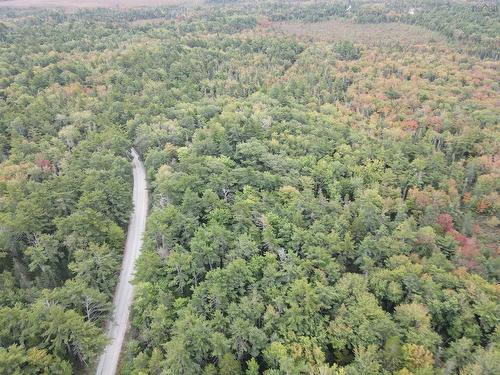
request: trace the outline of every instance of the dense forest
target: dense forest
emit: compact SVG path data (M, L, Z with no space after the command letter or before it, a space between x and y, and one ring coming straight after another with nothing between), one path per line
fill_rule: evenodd
M111 301L119 273L132 199L131 147L135 146L145 163L152 203L142 253L137 265L131 327L120 370L120 374L205 375L315 375L497 375L500 371L500 256L499 62L500 18L497 7L487 2L374 0L332 1L211 1L199 8L187 6L128 9L90 9L74 11L0 8L0 374L56 374L91 373L105 344L104 326L112 311ZM382 33L368 43L362 40L302 37L287 33L276 25L299 21L304 29L327 19L359 26L410 25L405 32L435 35L422 45L401 34L399 44Z

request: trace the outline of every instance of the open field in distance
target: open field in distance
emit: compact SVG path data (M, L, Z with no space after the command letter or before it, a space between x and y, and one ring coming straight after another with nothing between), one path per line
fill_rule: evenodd
M0 0L0 7L12 7L16 8L31 7L63 8L67 9L86 8L92 8L105 7L110 8L114 7L125 8L129 8L149 6L157 6L180 5L184 4L189 5L201 5L205 0L83 0L79 1L71 0Z

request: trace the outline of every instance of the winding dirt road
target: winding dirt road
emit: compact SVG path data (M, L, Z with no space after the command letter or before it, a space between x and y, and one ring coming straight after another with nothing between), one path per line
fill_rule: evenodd
M129 283L132 279L136 260L140 253L142 242L142 237L145 229L148 207L148 197L145 170L143 165L136 151L132 148L133 162L133 176L134 182L133 193L134 211L130 220L128 230L122 266L118 284L113 301L114 311L113 317L108 324L107 331L107 336L111 341L106 347L99 361L96 372L97 375L114 375L116 372L125 335L129 325L129 319L130 309L133 299L133 286Z

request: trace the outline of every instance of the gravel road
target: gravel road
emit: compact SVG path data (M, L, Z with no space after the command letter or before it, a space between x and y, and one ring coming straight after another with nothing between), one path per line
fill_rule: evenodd
M133 300L133 286L129 283L132 279L136 260L140 253L142 242L142 237L145 229L148 207L148 197L145 170L143 164L140 160L136 151L132 148L133 162L133 177L134 181L133 194L134 212L131 217L129 224L122 266L118 284L113 301L114 311L113 317L108 324L107 331L107 336L111 341L106 347L100 359L96 372L97 375L114 375L116 372L125 335L129 325L130 308Z

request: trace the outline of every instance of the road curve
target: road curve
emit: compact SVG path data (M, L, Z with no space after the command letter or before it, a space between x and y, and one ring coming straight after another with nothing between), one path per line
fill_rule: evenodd
M132 279L136 260L140 253L142 243L142 239L145 228L148 208L148 198L145 169L136 151L132 148L133 162L133 178L134 182L133 193L134 212L131 217L129 224L121 271L113 302L114 312L112 319L108 322L107 331L107 338L111 340L100 357L96 372L97 375L114 375L116 372L125 335L129 325L130 308L133 300L133 286L129 283Z

